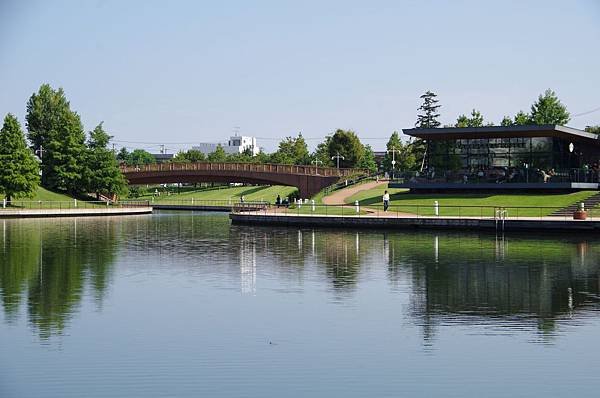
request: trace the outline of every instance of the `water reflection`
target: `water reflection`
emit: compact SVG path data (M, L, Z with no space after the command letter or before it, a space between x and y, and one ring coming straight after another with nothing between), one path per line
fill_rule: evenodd
M432 339L437 325L457 323L488 324L496 326L521 327L534 322L542 335L551 336L556 328L556 321L566 317L588 316L598 309L599 276L598 253L598 241L591 242L584 237L576 237L569 239L540 239L516 236L509 238L498 237L446 236L440 237L436 235L430 244L428 237L414 236L409 242L399 239L395 241L397 256L391 260L398 265L407 264L411 267L413 277L412 314L422 326L425 340ZM427 248L431 244L435 260L430 260Z
M3 221L3 232L2 255L0 259L0 295L6 319L10 322L15 321L21 306L25 300L29 322L39 331L40 338L47 338L52 334L62 332L70 317L77 309L86 288L100 307L109 282L115 257L116 237L115 222L107 219L102 222L71 219L60 219L51 221Z
M531 325L543 334L552 335L561 319L583 318L596 312L600 298L599 241L585 236L575 236L568 238L517 236L498 237L490 235L418 232L321 230L232 226L225 215L178 213L161 213L148 217L2 221L2 255L0 259L0 293L5 321L12 324L19 318L20 309L25 308L27 319L42 338L61 333L80 307L82 298L89 296L100 309L115 273L115 262L125 267L143 263L142 273L161 266L158 272L168 276L183 269L188 278L213 281L216 287L238 289L242 296L261 294L261 278L267 278L282 290L302 292L306 285L323 286L332 302L343 302L355 296L362 286L372 283L388 291L391 297L406 293L409 298L405 316L420 327L425 341L433 341L440 326L451 324L484 324L514 327Z

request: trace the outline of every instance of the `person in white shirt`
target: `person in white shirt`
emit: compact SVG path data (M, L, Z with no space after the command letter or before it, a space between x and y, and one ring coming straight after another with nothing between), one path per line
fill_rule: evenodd
M384 211L388 211L387 210L389 206L390 196L387 190L384 192L383 199L383 203Z

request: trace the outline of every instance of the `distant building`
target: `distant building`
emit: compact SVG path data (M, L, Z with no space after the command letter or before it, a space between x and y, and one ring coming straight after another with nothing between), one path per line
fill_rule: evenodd
M257 144L255 137L245 136L239 136L231 136L227 143L201 143L191 149L199 151L207 155L215 151L220 144L227 154L239 154L249 149L254 157L261 151Z
M161 163L170 161L174 156L174 154L163 153L160 153L156 154L152 154L152 155L155 159L157 163Z

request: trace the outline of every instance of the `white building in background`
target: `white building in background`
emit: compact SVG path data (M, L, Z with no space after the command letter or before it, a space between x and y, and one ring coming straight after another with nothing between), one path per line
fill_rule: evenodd
M245 150L250 149L253 157L259 154L260 150L257 144L255 137L245 136L238 136L231 136L227 143L200 143L199 145L191 147L193 150L197 150L207 155L215 151L218 145L221 145L227 154L239 154L244 152Z

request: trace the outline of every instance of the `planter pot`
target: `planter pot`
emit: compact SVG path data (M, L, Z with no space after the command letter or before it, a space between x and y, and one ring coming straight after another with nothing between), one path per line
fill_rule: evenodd
M587 212L585 211L578 210L573 213L573 219L576 220L586 220L587 218Z

